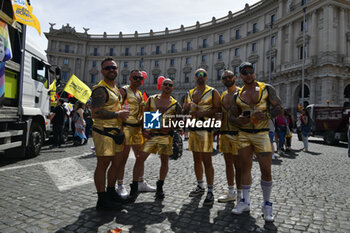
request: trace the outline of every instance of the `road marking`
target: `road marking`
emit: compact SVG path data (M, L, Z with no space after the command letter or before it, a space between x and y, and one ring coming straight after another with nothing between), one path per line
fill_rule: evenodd
M46 163L48 163L54 161L58 161L66 159L67 158L63 158L63 159L52 160L48 161L40 162L29 164L17 166L14 166L6 168L0 168L0 172L3 171L18 169L21 169L33 166L42 165ZM83 155L79 155L70 157L71 158L77 158L84 157L90 155L91 155L91 151L90 153L84 153Z
M68 158L64 159L58 160L48 162L41 165L45 168L45 169L54 182L59 191L65 191L77 186L88 184L93 182L93 176L92 172L87 170L84 166L80 164L73 158Z
M77 186L88 184L93 182L93 172L88 170L82 165L75 160L79 158L83 158L92 154L93 153L89 152L82 155L72 156L72 157L53 160L29 164L18 166L14 166L6 168L0 168L0 172L5 171L19 169L23 169L28 167L39 166L37 165L43 166L48 175L49 175L55 184L59 191L65 191L73 188ZM135 157L133 151L130 151L129 160L135 160Z

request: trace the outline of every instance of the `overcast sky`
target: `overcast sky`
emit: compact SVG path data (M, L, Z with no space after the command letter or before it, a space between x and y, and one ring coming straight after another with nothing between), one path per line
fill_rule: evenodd
M81 1L73 0L30 0L33 7L33 13L38 19L41 25L42 34L40 37L34 28L28 27L28 35L37 42L39 46L46 50L47 48L47 39L43 33L49 31L50 23L55 23L57 24L53 27L57 29L68 23L78 32L84 32L83 27L90 28L88 34L103 34L105 31L108 34L118 34L121 30L124 34L133 33L137 30L140 33L149 32L152 28L154 32L159 31L163 31L167 26L169 30L179 28L182 23L185 27L194 25L198 21L202 23L210 21L213 17L220 18L226 16L230 10L234 13L244 8L246 3L252 5L260 1L257 0L161 0L106 0L102 1L90 0Z

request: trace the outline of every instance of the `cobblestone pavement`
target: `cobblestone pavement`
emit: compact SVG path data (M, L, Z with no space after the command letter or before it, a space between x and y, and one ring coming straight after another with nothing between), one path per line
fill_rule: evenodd
M170 161L169 173L165 183L166 198L162 202L154 200L154 193L141 194L135 203L127 206L121 212L96 212L95 207L97 197L92 177L96 161L94 154L90 151L91 141L87 146L50 149L46 145L39 157L31 159L18 161L0 159L0 233L11 232L106 232L110 229L120 227L125 232L288 232L350 232L350 160L347 156L347 145L325 146L320 139L310 138L310 154L300 151L302 144L293 137L293 152L273 162L273 181L272 200L276 217L274 223L267 224L262 220L260 205L262 199L259 168L257 162L253 162L253 183L251 193L251 213L236 217L230 213L235 203L223 204L216 201L212 207L203 207L204 195L198 199L187 196L195 185L192 157L191 153L185 149L182 158ZM213 155L215 171L215 199L227 188L223 155ZM148 182L154 185L157 180L160 162L158 156L153 155L146 161L145 176ZM125 184L131 183L131 175L134 159L132 155L127 164ZM188 148L185 142L184 149Z

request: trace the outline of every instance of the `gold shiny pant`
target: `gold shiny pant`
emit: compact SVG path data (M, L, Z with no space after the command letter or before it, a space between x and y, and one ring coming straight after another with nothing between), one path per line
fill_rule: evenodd
M144 140L142 135L142 131L141 127L124 126L123 131L125 135L125 145L139 145L143 144Z
M195 152L213 152L213 131L209 132L206 130L197 130L195 131L190 131L189 136L189 150Z
M220 137L219 147L219 151L223 153L230 153L234 155L238 155L238 148L237 139L237 135L221 134Z
M102 135L94 131L92 131L92 134L95 148L96 156L115 156L117 152L122 152L123 150L123 144L119 145L115 143L114 139L110 137Z
M148 153L158 154L161 155L161 154L168 155L172 155L173 153L173 137L167 135L165 136L155 136L150 139L145 139L145 141L141 148L141 151Z
M272 149L268 131L264 132L254 133L249 133L241 131L239 131L238 135L238 139L239 149L242 149L252 145L254 149L254 152L258 153L261 152L272 152Z

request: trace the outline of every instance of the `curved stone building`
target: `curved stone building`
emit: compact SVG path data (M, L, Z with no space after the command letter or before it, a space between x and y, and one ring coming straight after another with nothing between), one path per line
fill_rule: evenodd
M125 34L121 32L116 35L105 33L101 35L88 34L88 29L84 28L84 32L78 32L68 24L60 29L55 29L52 23L49 32L45 34L49 41L47 52L49 60L52 64L62 67L63 80L67 81L73 73L91 87L101 79L100 68L100 61L106 56L113 56L119 63L119 74L117 84L121 86L127 83L129 74L132 69L138 69L145 70L149 75L142 88L149 94L157 93L156 84L157 77L162 75L175 80L175 88L174 95L178 100L191 88L195 86L193 77L195 69L202 67L208 71L209 77L209 84L221 91L225 90L220 80L220 75L223 69L231 69L238 73L238 66L243 61L249 61L255 65L258 80L268 82L274 85L286 108L293 109L301 102L301 84L304 69L304 101L308 103L325 104L328 99L331 104L342 105L350 103L350 2L346 0L263 0L249 7L247 3L243 10L234 13L230 11L227 16L217 19L213 17L211 21L177 29L143 33ZM305 59L303 59L303 47L305 47ZM242 81L237 79L240 86Z

